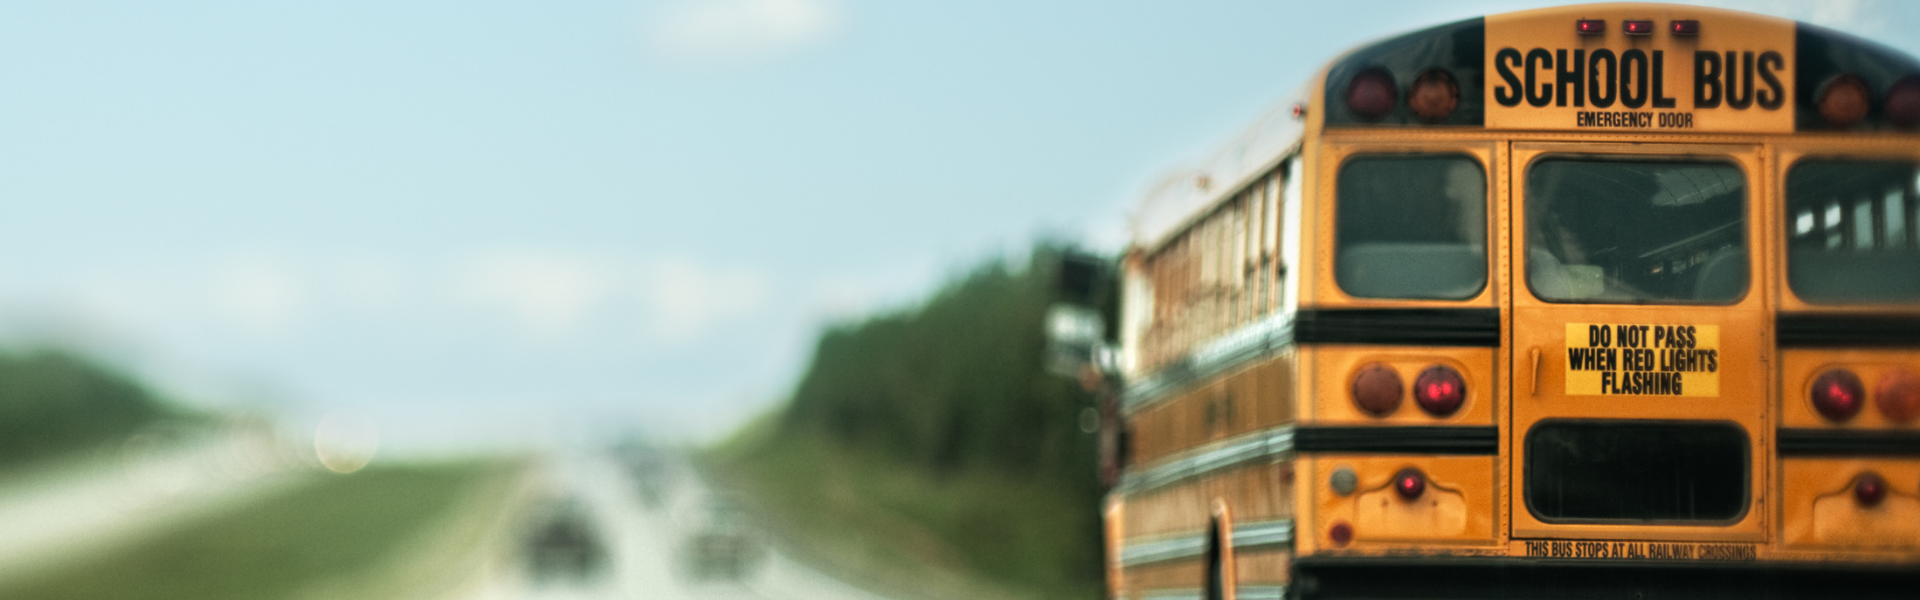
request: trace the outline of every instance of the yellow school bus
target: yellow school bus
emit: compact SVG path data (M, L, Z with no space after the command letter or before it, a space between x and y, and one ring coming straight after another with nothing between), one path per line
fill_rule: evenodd
M1113 446L1123 467L1105 505L1109 594L1117 598L1665 597L1920 597L1920 83L1920 61L1868 41L1804 23L1713 8L1651 4L1595 4L1490 15L1402 35L1351 50L1197 169L1165 179L1136 210L1134 240L1122 259Z

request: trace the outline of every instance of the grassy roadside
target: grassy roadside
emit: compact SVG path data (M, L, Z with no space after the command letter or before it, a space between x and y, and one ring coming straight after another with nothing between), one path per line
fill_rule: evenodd
M424 536L447 533L441 527L464 508L475 508L472 498L490 495L518 473L517 463L492 461L379 467L347 476L327 477L210 520L192 523L105 555L0 588L0 597L51 600L113 598L224 600L312 597L317 588L329 596L366 597L401 591L392 565L417 560L410 551L421 549Z
M1078 521L1098 518L1095 506L1081 506L1057 485L1042 481L1018 481L981 469L938 475L871 451L839 445L822 436L799 433L775 433L768 424L758 424L706 455L703 465L717 483L744 493L783 540L805 540L805 544L787 544L789 551L827 571L869 585L884 593L911 598L1096 598L1100 592L1098 573L1082 573L1084 564L1098 564L1098 558L1079 555L1099 546L1077 538L1088 526Z

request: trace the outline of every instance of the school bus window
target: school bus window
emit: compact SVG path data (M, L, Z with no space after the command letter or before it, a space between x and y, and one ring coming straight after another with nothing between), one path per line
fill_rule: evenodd
M1745 234L1746 181L1743 172L1733 164L1579 157L1542 159L1528 168L1526 188L1527 240L1527 283L1536 297L1551 302L1613 303L1731 303L1743 297L1748 287L1748 264Z
M1811 160L1800 162L1789 171L1787 181L1788 241L1788 282L1793 292L1805 301L1821 303L1906 302L1920 300L1920 242L1914 233L1920 230L1920 193L1916 193L1916 177L1920 175L1920 164L1893 161Z
M1486 176L1483 168L1471 155L1371 155L1352 158L1341 167L1337 183L1336 230L1337 243L1335 277L1343 291L1356 297L1407 299L1468 299L1478 294L1486 284Z
M1534 516L1550 522L1606 521L1610 520L1724 522L1739 519L1749 507L1749 438L1737 424L1710 422L1655 421L1547 420L1536 425L1526 434L1525 501Z

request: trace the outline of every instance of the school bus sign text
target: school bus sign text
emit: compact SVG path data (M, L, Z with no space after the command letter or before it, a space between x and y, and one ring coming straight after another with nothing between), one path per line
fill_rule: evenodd
M1720 345L1719 325L1566 323L1565 393L1570 396L1657 395L1719 397Z
M1795 47L1791 22L1745 15L1693 14L1712 11L1683 7L1633 7L1613 18L1592 14L1614 26L1602 35L1577 35L1563 11L1543 20L1525 13L1487 20L1485 124L1491 128L1591 131L1716 132L1787 132L1792 131ZM1662 33L1629 37L1616 28L1628 18L1651 20L1664 26L1676 18L1700 21L1699 35L1679 36ZM1642 14L1663 9L1668 15Z

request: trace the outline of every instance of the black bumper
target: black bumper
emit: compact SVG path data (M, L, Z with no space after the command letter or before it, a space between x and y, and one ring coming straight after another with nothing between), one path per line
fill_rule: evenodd
M1589 561L1560 559L1390 557L1386 558L1302 557L1295 560L1290 596L1299 600L1539 598L1593 600L1727 599L1731 600L1825 598L1852 600L1920 598L1920 565L1882 566L1878 565L1741 562Z

